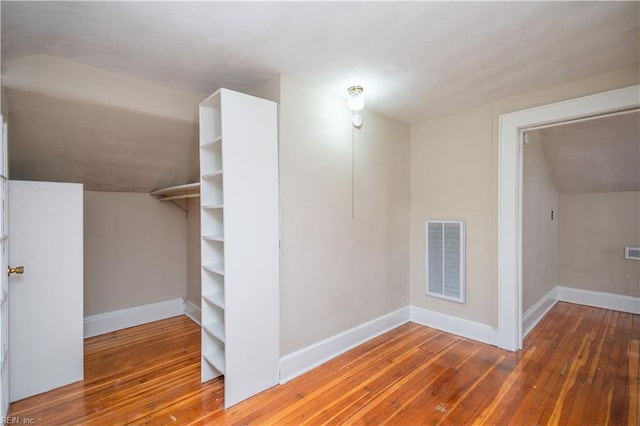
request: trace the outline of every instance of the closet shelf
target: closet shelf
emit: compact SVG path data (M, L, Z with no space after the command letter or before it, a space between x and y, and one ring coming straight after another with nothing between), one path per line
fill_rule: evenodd
M201 148L211 148L218 144L222 141L222 136L218 136L218 137L212 140L205 142L201 144Z
M213 350L215 351L204 353L203 355L204 359L222 374L225 374L225 355L223 350Z
M223 343L225 343L225 337L224 322L216 322L214 323L203 324L203 328L212 336L219 340Z
M202 175L203 180L204 179L221 178L223 174L223 172L222 170L218 170L218 171L207 173Z
M204 203L201 207L204 209L221 209L223 208L223 204L210 204L204 205Z
M218 263L214 264L210 264L204 265L201 267L206 270L220 275L224 275L224 263Z
M156 190L151 192L150 194L159 198L160 201L168 201L178 199L195 198L200 197L200 182L196 182L194 183L186 184L169 187Z
M222 242L224 241L224 237L223 235L215 234L211 234L209 235L204 235L203 234L202 239L209 241L213 241Z
M202 297L205 301L218 307L222 309L226 308L225 307L224 296L224 291L217 291L219 292L215 292L204 294L203 293Z

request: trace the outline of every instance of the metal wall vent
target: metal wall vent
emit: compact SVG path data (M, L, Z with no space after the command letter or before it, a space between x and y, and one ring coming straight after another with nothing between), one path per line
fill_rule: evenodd
M453 301L464 303L465 299L465 277L464 222L448 220L426 221L426 278L427 294Z
M640 260L640 247L625 247L625 259L638 260Z

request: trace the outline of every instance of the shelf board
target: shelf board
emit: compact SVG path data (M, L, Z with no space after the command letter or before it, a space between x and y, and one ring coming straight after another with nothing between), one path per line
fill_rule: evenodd
M224 310L225 306L224 291L217 291L219 292L215 292L204 294L203 293L202 297L205 301L218 307Z
M214 264L207 264L202 266L205 270L224 276L224 263L218 263Z
M220 98L222 89L219 89L216 91L199 104L200 107L202 107L215 110L220 110Z
M159 198L160 201L168 201L178 199L191 198L195 198L200 196L200 182L196 182L194 183L180 185L159 189L151 192L150 194Z
M221 178L223 174L223 170L218 170L218 171L207 173L206 173L202 175L202 179L206 179Z
M221 322L215 322L203 324L203 328L211 335L219 340L223 343L225 343L225 332L224 323L220 321Z
M201 144L201 148L207 149L205 148L211 148L215 146L221 142L222 140L222 136L218 136L218 137L214 139L207 142Z
M223 235L215 234L211 234L209 235L204 235L203 234L202 239L209 241L213 241L222 242L224 241L224 237Z
M221 209L223 208L223 204L208 204L206 205L205 205L200 206L204 209Z
M203 354L203 358L211 365L217 370L224 375L225 373L225 355L223 350L213 350L215 351L208 352Z

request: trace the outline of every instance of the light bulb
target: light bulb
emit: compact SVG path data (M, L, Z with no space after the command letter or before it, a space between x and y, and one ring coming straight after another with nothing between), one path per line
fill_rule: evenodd
M360 86L353 86L348 88L349 95L347 101L348 108L353 111L359 111L363 109L365 104L365 101L363 92L363 88Z

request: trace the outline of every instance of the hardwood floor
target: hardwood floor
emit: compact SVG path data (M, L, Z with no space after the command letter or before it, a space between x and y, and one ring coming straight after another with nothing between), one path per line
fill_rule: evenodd
M222 378L203 384L199 382L199 328L186 317L178 317L87 339L85 343L85 381L13 403L9 415L34 420L34 424L144 425L231 424L272 425L361 424L428 425L451 424L531 425L540 424L584 425L639 425L639 384L640 316L559 302L524 341L524 350L516 354L411 323L402 326L372 340L288 383L268 390L226 411L222 409Z

